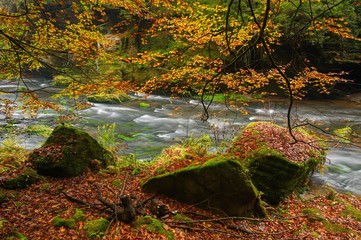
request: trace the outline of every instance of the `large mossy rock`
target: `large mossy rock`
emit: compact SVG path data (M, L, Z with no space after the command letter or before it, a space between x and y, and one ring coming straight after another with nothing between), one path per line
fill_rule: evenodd
M42 147L33 151L29 157L29 160L32 164L39 174L56 177L72 177L80 175L89 168L97 169L108 166L109 164L113 162L113 157L111 153L105 149L93 138L87 133L65 124L56 127L51 134Z
M316 137L308 134L304 131L294 131L293 133L297 140L297 143L289 133L287 128L282 127L272 123L262 122L250 123L235 140L229 152L231 154L237 156L249 171L252 181L259 191L263 193L263 198L268 202L275 205L294 191L303 188L308 181L310 173L313 173L319 165L323 163L325 159L325 153L321 145L316 141Z
M143 191L159 193L183 202L196 205L205 209L230 216L256 216L261 217L265 216L265 211L259 198L259 193L252 183L242 165L238 162L226 157L216 157L209 160L201 166L191 166L172 172L153 177L142 185Z

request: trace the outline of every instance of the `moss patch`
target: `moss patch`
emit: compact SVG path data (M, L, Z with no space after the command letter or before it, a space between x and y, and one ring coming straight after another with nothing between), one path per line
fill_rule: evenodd
M78 209L75 209L75 214L71 217L67 219L62 218L58 216L56 216L53 220L53 224L55 227L59 227L61 226L69 228L75 228L77 224L77 222L84 221L85 221L86 217L82 210Z
M257 189L253 185L244 168L239 162L235 161L228 157L216 157L199 166L191 166L178 170L151 178L142 186L144 191L160 193L175 199L191 204L197 204L197 206L216 212L226 214L232 216L248 216L252 215L259 216L265 216L265 211L262 206Z
M87 133L65 124L57 126L41 148L34 150L29 157L29 160L33 165L39 174L43 175L47 175L55 177L70 177L77 176L83 173L86 169L91 168L92 162L96 161L100 163L99 165L104 168L114 161L112 154L101 146L98 142Z
M332 223L325 218L320 210L316 208L306 208L302 211L310 222L320 221L325 227L328 231L335 232L350 232L350 230L345 228L338 224Z
M93 95L88 97L88 101L96 103L104 103L117 104L128 101L131 99L129 95L128 95L124 92L104 92L106 93L101 93Z
M134 228L135 227L145 226L147 230L151 231L149 232L154 232L156 233L165 235L168 239L174 239L173 233L165 229L164 224L158 220L150 216L145 216L136 220L133 224Z
M317 221L321 221L325 220L324 216L323 216L321 211L319 209L315 208L306 208L302 210L303 214L306 216L309 221L313 222Z
M149 108L150 106L150 104L144 102L140 102L139 106L142 108Z
M84 229L85 230L88 237L93 238L100 238L104 235L110 224L109 221L103 218L102 218L95 220L86 222Z
M51 134L53 130L52 128L46 125L40 124L38 125L34 125L28 126L25 130L27 133L36 135L44 137L49 137Z
M355 220L360 221L361 221L361 211L353 207L350 203L346 203L346 208L342 214L343 216L347 216L348 215L355 219Z
M350 138L352 134L352 128L350 127L345 127L343 128L335 129L334 132L334 134L338 136L338 137L341 138L342 143L343 142L348 143L350 142Z
M22 189L27 187L34 183L35 183L41 180L43 178L37 174L36 171L30 168L25 168L27 169L24 169L23 173L16 177L8 179L2 182L1 186L6 189Z

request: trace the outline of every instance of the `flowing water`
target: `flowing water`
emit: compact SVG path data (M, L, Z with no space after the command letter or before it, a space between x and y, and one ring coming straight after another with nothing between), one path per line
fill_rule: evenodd
M127 102L122 104L101 104L97 103L92 107L78 112L80 118L75 125L95 135L98 127L108 123L116 123L116 133L121 138L126 140L118 140L125 144L119 154L135 153L138 159L150 159L159 154L162 149L192 136L197 137L203 134L211 134L219 145L222 140L231 140L240 131L241 127L253 121L271 121L281 124L285 124L288 104L286 100L266 100L262 103L252 103L242 108L250 114L244 115L234 109L229 109L223 104L213 104L210 109L210 119L206 122L201 122L202 106L197 100L183 99L171 99L166 96L151 95L145 99L143 95L133 95L134 101ZM318 183L327 184L339 190L352 192L361 196L361 148L353 145L340 144L333 144L328 151L326 164L327 168L323 173L315 173L311 180ZM354 133L361 134L361 104L342 100L325 100L323 101L308 101L296 102L292 111L294 118L305 120L330 129L348 126L352 127ZM53 125L59 114L51 111L43 111L34 119L16 110L13 121L17 127L24 128L28 125L43 123ZM29 136L22 135L22 145L31 150L43 144L44 138L33 136ZM46 80L31 80L31 87L36 88L50 86ZM0 87L3 90L15 90L17 85L10 82ZM42 97L52 95L57 89L53 87L49 87ZM7 120L0 112L0 125L6 125ZM1 94L0 98L14 99L13 95ZM140 102L147 102L151 106L146 108L140 106Z

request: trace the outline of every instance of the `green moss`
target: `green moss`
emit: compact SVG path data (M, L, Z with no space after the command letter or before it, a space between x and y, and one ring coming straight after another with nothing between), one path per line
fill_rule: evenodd
M73 82L74 81L71 77L62 75L58 75L53 77L53 81L52 83L57 86L66 86Z
M29 157L29 160L40 174L45 175L49 175L55 177L71 177L80 175L91 166L92 161L95 159L100 162L100 167L105 167L114 162L112 154L106 150L93 138L87 133L65 124L57 126L41 148L34 150Z
M249 102L250 100L247 96L240 94L235 93L231 94L228 94L218 93L213 96L211 95L206 95L204 96L204 100L207 101L213 100L213 102L223 103L226 101L232 101L245 102Z
M343 127L345 128L336 129L334 130L334 134L341 138L341 141L347 143L351 142L350 141L349 139L351 136L352 132L352 128L350 127Z
M321 221L325 228L329 231L338 233L341 232L347 232L345 233L352 232L340 225L329 222L323 215L321 211L322 210L320 210L316 208L306 208L301 212L307 217L309 221L313 222L317 221Z
M38 125L34 125L28 126L25 130L27 133L36 135L44 137L49 137L53 130L52 128L46 125L40 124Z
M257 189L263 193L263 197L269 204L277 204L294 191L301 191L307 182L310 174L314 172L317 167L322 164L325 158L323 150L311 152L307 152L308 159L302 162L296 162L286 158L287 154L277 149L273 149L271 144L272 138L282 138L283 133L288 134L287 128L283 128L273 123L263 122L255 122L248 125L236 139L232 147L230 148L229 153L238 156L240 160L244 163L250 174L252 180ZM305 130L300 130L297 135L309 139L316 139L305 132ZM261 129L274 129L274 135L265 136ZM241 148L246 144L253 147L251 150ZM281 143L288 147L287 142ZM302 146L300 145L300 149L296 151L302 151Z
M319 233L313 231L312 234L311 232L312 237L317 238L319 237Z
M197 204L197 206L212 210L219 213L225 213L231 216L237 216L254 215L262 217L266 215L265 211L259 199L259 193L250 180L246 171L240 163L228 157L223 157L219 156L209 160L201 166L191 166L169 173L167 173L151 178L142 186L145 191L161 193L178 200L191 204Z
M353 207L350 203L346 203L346 208L343 212L342 215L345 216L349 215L350 216L356 220L359 221L361 221L361 211Z
M326 229L329 231L337 233L341 233L344 232L346 233L353 232L348 229L347 229L342 226L341 225L332 223L326 220L323 220L322 222Z
M102 218L95 220L86 222L84 229L88 237L93 238L100 238L104 235L110 224L109 221L103 218Z
M176 221L188 223L191 225L193 225L192 222L193 220L190 218L179 213L175 214L177 215L174 215L173 219Z
M119 189L121 189L123 187L122 182L121 180L117 179L113 181L112 184L114 186Z
M53 225L56 227L60 227L62 226L68 228L75 228L76 226L76 220L72 218L66 219L56 216L53 220Z
M22 189L27 187L34 183L35 183L41 180L43 178L37 174L34 170L30 168L26 168L21 175L18 176L10 179L5 180L2 184L3 187L7 189Z
M0 220L0 231L3 227L4 229L4 223L7 223L8 221L9 220L1 219Z
M142 108L149 108L150 106L150 104L144 102L140 102L139 106Z
M76 208L75 211L74 215L70 218L72 218L76 221L78 222L81 221L85 221L86 219L86 217L84 213L81 209Z
M319 209L315 208L306 208L302 210L303 214L305 215L310 222L321 221L325 220L324 216L323 216L321 211Z
M124 135L120 134L118 134L117 137L122 140L127 141L133 141L137 139L134 137Z
M296 163L288 160L275 150L271 150L266 147L261 147L250 154L250 157L246 158L245 163L249 170L253 182L257 188L264 193L264 196L267 201L272 204L276 204L286 197L294 191L302 188L308 180L309 175L315 168L318 163L318 161L312 158L308 161L303 163Z
M88 101L98 103L103 103L118 104L123 102L128 101L131 99L129 95L128 95L124 92L120 92L108 93L104 92L106 93L101 93L87 97Z
M138 219L134 222L133 226L137 228L138 227L145 225L146 229L147 229L151 232L153 232L164 235L169 239L174 239L174 236L172 232L165 229L164 224L158 220L150 216L145 216Z
M56 216L53 220L53 224L55 227L59 227L61 226L69 228L75 228L77 223L77 222L84 221L85 221L86 217L82 210L76 208L73 216L67 219L62 218L58 216Z
M14 231L12 234L12 236L15 238L13 239L26 240L29 239L21 233L17 231ZM9 239L11 239L10 237Z

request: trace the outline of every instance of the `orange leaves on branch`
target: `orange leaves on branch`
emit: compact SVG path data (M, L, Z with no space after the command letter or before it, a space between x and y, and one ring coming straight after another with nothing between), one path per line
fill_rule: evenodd
M23 93L23 95L20 100L24 103L22 104L21 108L24 112L28 114L32 117L36 116L41 109L51 109L56 111L60 111L61 107L57 104L47 101L40 100L36 94L32 92L30 93Z
M307 87L314 86L321 94L329 94L329 88L337 83L347 82L347 80L343 79L340 74L330 73L322 73L317 71L316 68L310 67L312 68L306 68L295 77L291 81L291 87L296 98L300 99L306 95L307 91Z
M324 31L332 33L342 38L355 40L357 41L361 41L361 38L355 37L352 33L351 29L347 27L349 23L348 23L345 18L341 17L339 18L324 18L320 20L316 20L312 23L314 24L307 29L312 33L314 31Z

